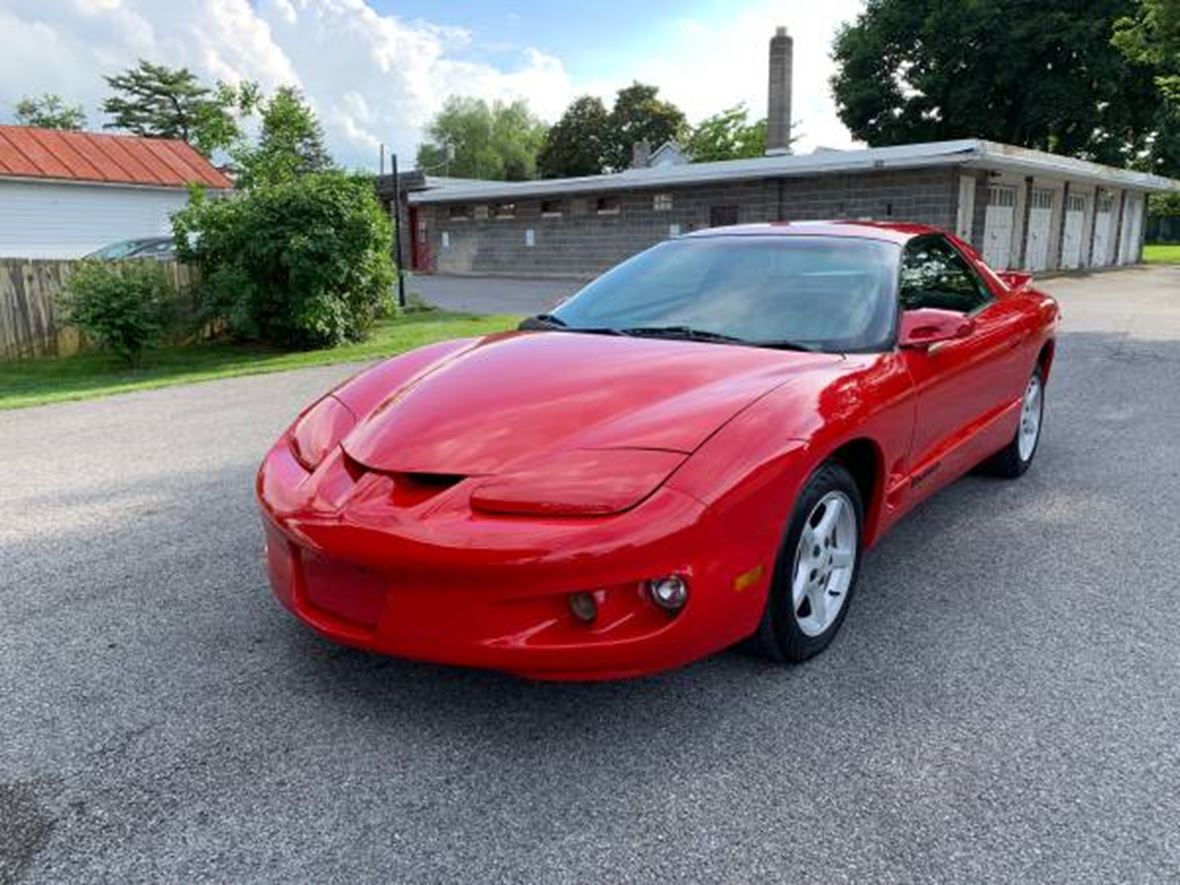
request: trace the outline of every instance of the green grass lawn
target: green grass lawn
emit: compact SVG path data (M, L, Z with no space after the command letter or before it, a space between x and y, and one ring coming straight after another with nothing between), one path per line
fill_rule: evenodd
M1173 264L1180 264L1180 244L1159 244L1153 245L1149 244L1144 246L1144 261L1148 263Z
M87 353L69 357L0 361L0 409L10 409L250 374L272 372L342 362L369 360L389 356L435 341L484 334L513 328L519 318L504 315L476 316L429 311L380 321L367 341L331 349L300 352L286 352L255 345L219 343L155 349L145 355L141 367L129 369L105 353Z

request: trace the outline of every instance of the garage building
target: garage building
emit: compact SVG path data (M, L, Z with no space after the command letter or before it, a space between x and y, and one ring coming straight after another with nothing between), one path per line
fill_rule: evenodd
M639 168L599 176L519 182L464 182L409 194L410 258L414 270L473 274L592 275L661 240L706 227L752 222L828 219L888 219L928 223L951 230L980 250L994 267L1042 270L1134 264L1140 260L1146 219L1146 196L1153 191L1180 190L1180 182L1051 154L974 139L870 149L774 155L744 160Z

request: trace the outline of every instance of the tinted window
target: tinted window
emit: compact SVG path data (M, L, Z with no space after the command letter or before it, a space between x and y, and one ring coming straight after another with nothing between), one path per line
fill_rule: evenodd
M968 313L983 305L989 298L980 281L957 250L942 237L923 237L907 244L903 258L899 295L902 309L936 308Z
M877 350L889 345L896 313L895 288L899 250L896 245L876 240L810 236L721 236L670 241L643 252L593 282L555 312L568 327L628 329L679 326L742 339L753 344L792 341L822 350Z

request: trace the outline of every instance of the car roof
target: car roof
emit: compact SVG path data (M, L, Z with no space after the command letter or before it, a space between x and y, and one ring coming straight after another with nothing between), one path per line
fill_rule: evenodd
M720 237L747 236L821 236L880 240L899 244L903 244L917 236L943 232L935 227L918 223L862 220L854 221L833 220L829 221L783 221L747 224L705 229L684 235L685 239Z

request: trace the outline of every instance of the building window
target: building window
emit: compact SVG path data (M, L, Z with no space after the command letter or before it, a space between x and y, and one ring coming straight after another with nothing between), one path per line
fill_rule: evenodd
M474 210L473 217L477 220L487 220L489 216L489 207L485 204L476 206Z
M561 200L553 199L541 201L541 213L543 217L561 217L563 213L563 204Z
M495 203L494 212L496 218L513 218L516 214L516 204L512 202Z
M450 220L466 220L473 217L472 207L461 204L449 206L449 216Z
M656 193L653 198L653 210L658 212L665 211L671 211L673 208L673 195L670 193Z
M619 199L614 196L602 196L597 198L596 203L596 211L598 215L618 214L620 210Z

